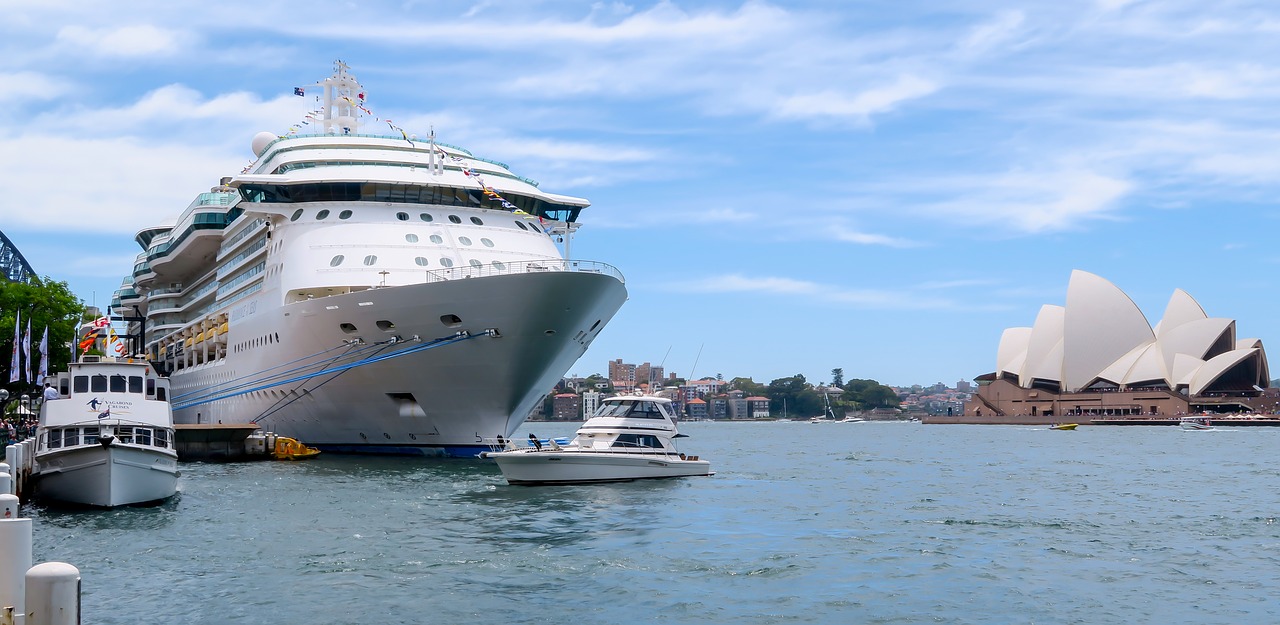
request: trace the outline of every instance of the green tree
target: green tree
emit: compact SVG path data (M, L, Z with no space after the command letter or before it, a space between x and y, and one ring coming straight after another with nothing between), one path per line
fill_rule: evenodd
M767 396L768 389L766 385L754 382L753 378L736 377L731 379L728 385L728 390L741 390L748 396Z
M899 402L897 394L890 388L880 384L876 380L858 379L848 380L844 388L844 392L841 397L845 401L860 409L868 409L898 406Z
M842 387L844 386L844 379L843 377L844 373L842 368L833 368L831 372L831 386Z
M787 415L795 415L810 416L825 413L825 407L820 394L809 385L802 373L791 377L775 379L768 386L767 395L770 400L770 408L771 414L781 415L784 411L784 402Z
M21 314L19 343L30 321L32 351L37 353L46 325L48 329L49 374L65 370L71 357L70 343L75 340L75 329L84 313L84 303L72 293L66 282L56 281L47 276L29 283L0 281L0 384L13 395L29 392L35 388L34 381L10 383L10 364L14 346L13 335L8 329L14 327L16 315ZM39 353L31 366L33 376L38 374ZM25 370L25 361L18 366Z

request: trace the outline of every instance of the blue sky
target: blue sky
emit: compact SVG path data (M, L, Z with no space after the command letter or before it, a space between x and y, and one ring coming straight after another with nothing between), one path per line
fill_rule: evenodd
M335 59L345 60L367 89L370 110L421 136L433 127L440 140L509 164L550 191L590 198L572 256L615 264L627 277L630 299L570 374L604 373L609 359L660 364L683 376L746 376L762 382L799 373L818 383L840 366L847 377L903 384L966 380L992 370L1001 330L1031 324L1042 303L1063 304L1071 269L1095 272L1127 292L1155 324L1174 288L1186 289L1211 315L1236 318L1239 336L1273 340L1277 305L1277 214L1272 208L1279 180L1280 9L1269 3L1099 0L1095 2L922 2L442 2L109 2L0 0L6 18L0 25L0 84L10 93L0 124L0 172L5 190L0 225L39 273L67 280L82 299L104 305L134 263L136 230L178 214L194 196L251 162L250 141L257 131L286 132L312 101L291 91L327 76Z

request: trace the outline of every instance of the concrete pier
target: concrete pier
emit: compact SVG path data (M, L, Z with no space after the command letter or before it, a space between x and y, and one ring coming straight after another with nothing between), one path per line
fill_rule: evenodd
M256 424L175 424L175 447L178 454L178 460L183 462L198 461L224 462L229 461L260 460L270 458L265 453L253 453L245 444L249 436L261 428Z

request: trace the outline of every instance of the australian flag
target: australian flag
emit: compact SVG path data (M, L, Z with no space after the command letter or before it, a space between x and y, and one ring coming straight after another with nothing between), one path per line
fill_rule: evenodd
M109 406L106 410L98 414L97 418L100 419L109 418L110 416L110 410Z
M299 87L295 87L294 90L294 95L299 96L305 96L305 93L303 88Z

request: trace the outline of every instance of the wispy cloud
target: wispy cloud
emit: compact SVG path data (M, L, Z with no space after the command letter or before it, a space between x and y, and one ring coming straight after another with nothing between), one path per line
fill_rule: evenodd
M894 310L921 310L944 309L956 310L995 309L998 305L984 303L978 307L946 297L939 297L936 288L920 289L907 288L895 289L878 289L860 288L773 276L750 277L740 274L727 274L706 277L702 279L668 284L664 288L687 293L754 293L770 295L779 295L861 309Z
M56 38L57 44L101 57L151 57L172 54L184 43L194 40L192 33L163 28L148 24L141 24L109 28L100 28L94 29L76 25L65 26L58 31Z

